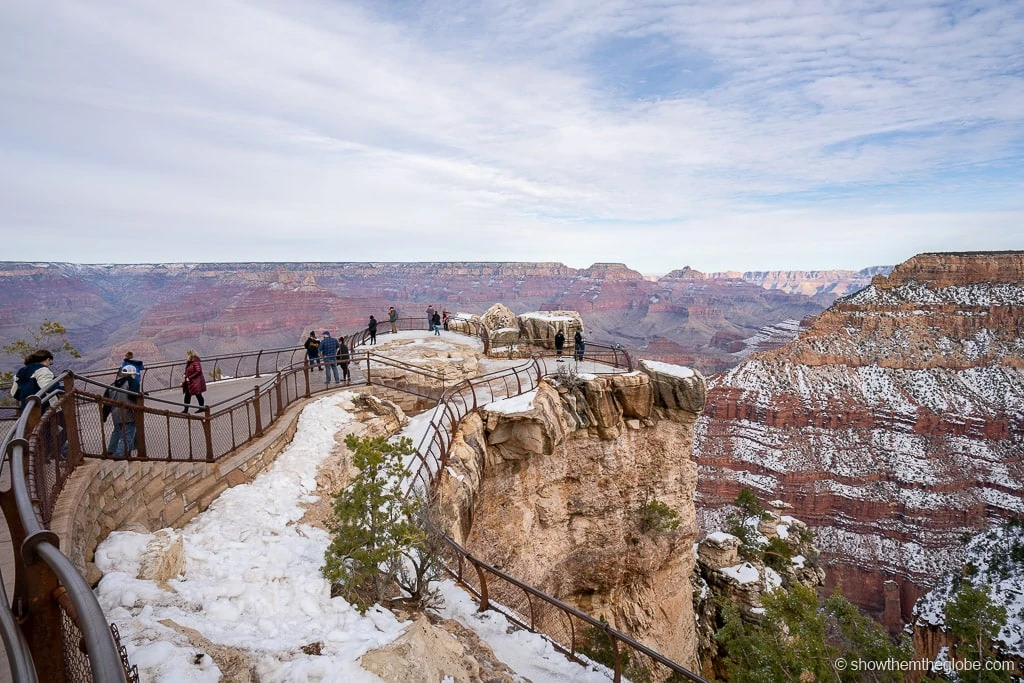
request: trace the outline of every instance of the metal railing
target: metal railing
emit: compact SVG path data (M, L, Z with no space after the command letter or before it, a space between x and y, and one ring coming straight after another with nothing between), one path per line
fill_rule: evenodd
M0 627L15 682L34 681L41 672L45 681L137 681L137 671L129 664L114 627L108 625L89 586L59 549L55 534L47 530L58 495L76 466L86 457L109 458L103 407L123 407L136 411L138 452L126 457L142 460L214 461L257 437L293 403L328 388L314 386L302 346L211 357L204 361L212 376L245 376L265 381L196 415L179 413L180 403L151 395L153 391L177 387L185 362L158 363L146 368L146 392L134 395L137 404L120 403L102 394L116 369L81 375L64 372L52 386L32 399L5 442L4 451L12 467L12 491L7 498L0 492L15 544L20 548L13 608L0 619ZM448 538L449 572L480 600L481 609L496 609L522 628L548 635L560 650L579 661L602 650L602 637L615 655L607 665L615 682L624 674L634 680L663 680L674 675L696 681L704 680L616 630L478 560ZM457 424L484 403L535 389L544 373L536 357L521 365L448 385L445 375L367 350L368 331L362 330L346 337L352 366L359 369L362 383L380 385L438 401L435 413L418 449L420 465L409 486L430 490L446 466ZM588 343L587 360L632 370L632 359L620 347ZM425 318L401 319L400 330L425 329ZM485 352L490 350L485 327L471 327L482 340ZM42 405L58 395L57 405L43 413ZM385 320L377 334L384 335L391 329ZM473 565L477 578L462 569ZM15 623L19 614L29 625ZM568 623L568 632L555 626ZM411 375L422 381L409 383Z
M76 431L66 429L67 417L73 417L75 406L67 395L60 396L60 383L71 380L71 373L65 373L30 399L4 443L4 460L10 464L11 490L0 492L0 499L15 548L15 591L12 602L4 604L5 617L0 621L13 679L17 683L37 681L60 683L64 681L138 682L137 668L131 666L115 630L109 626L91 588L69 559L60 550L57 535L44 526L49 522L57 495L76 466L81 463L81 454L75 452Z

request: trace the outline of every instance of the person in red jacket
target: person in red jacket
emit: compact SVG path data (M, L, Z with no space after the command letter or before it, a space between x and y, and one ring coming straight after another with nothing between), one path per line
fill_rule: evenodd
M207 388L200 360L197 354L193 349L189 349L186 354L187 359L182 386L185 406L182 412L187 414L192 396L196 396L198 405L197 412L203 412L204 402L203 394Z

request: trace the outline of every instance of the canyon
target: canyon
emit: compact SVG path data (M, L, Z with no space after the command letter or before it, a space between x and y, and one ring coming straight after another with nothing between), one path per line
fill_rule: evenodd
M1022 515L1024 506L1024 251L958 254L921 254L896 267L888 276L876 276L867 288L837 300L794 340L776 349L752 355L731 370L710 378L706 408L696 427L695 450L699 468L698 506L705 524L713 527L718 510L747 485L764 497L781 497L794 506L794 513L814 530L830 585L895 628L909 619L915 600L945 572L961 565L963 538L1001 519ZM898 589L899 600L886 599L886 581Z
M690 365L709 375L730 368L752 350L772 348L794 337L800 322L821 312L835 298L866 286L877 267L858 271L799 271L775 273L702 273L686 267L652 280L622 264L597 264L579 270L556 263L234 263L107 265L0 262L0 340L23 339L45 319L61 321L69 331L70 341L84 354L80 362L58 357L58 364L81 370L115 366L127 349L149 363L180 358L189 347L206 357L246 349L299 345L311 329L354 330L364 326L371 313L384 320L389 305L395 305L402 317L420 317L428 305L479 315L497 301L514 311L577 310L586 320L588 338L616 342L648 358ZM16 357L0 358L5 367L18 364Z
M959 565L962 537L1024 512L1021 456L1024 448L1024 254L1018 252L921 254L898 266L849 271L806 271L702 273L687 267L649 278L621 264L598 264L579 270L557 263L234 263L119 265L0 263L0 337L18 339L44 319L60 320L84 355L75 368L110 367L129 349L149 363L182 356L188 347L209 355L243 349L297 345L311 329L350 331L396 304L402 316L420 317L427 304L478 316L499 300L510 313L577 311L590 339L622 342L636 357L691 366L709 378L706 405L693 427L697 478L694 490L696 523L706 530L720 528L723 509L747 485L763 499L785 499L814 532L828 575L828 590L836 588L895 628L909 619L914 602L945 571ZM629 428L610 439L632 439Z

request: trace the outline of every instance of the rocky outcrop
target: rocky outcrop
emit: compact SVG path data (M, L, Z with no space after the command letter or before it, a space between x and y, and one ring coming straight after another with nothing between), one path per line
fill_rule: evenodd
M520 333L515 314L505 305L496 303L487 310L481 317L481 322L487 330L492 347L505 347L516 343L520 337Z
M517 318L517 323L523 337L535 341L548 348L554 348L554 339L558 331L562 332L566 340L566 349L571 348L574 331L584 329L582 318L577 311L552 311L530 312L520 314Z
M844 296L857 291L869 285L873 276L886 275L892 270L892 266L878 266L857 271L843 270L803 271L756 271L739 273L713 273L709 277L731 279L738 276L747 282L754 283L764 288L811 296L831 294L837 296Z
M751 356L742 364L710 381L705 412L698 425L695 448L702 478L697 507L711 511L734 498L742 486L752 486L766 497L782 494L815 531L832 586L838 586L855 603L880 615L886 607L885 581L892 580L899 587L902 617L905 621L915 600L943 571L958 564L962 535L988 526L993 520L1024 514L1024 373L1024 252L964 254L924 254L896 267L888 277L876 276L868 288L837 301L792 342L776 350Z
M521 679L496 657L490 647L471 631L454 621L437 619L436 626L424 615L415 619L405 633L392 643L364 654L359 660L362 667L390 683L449 681L453 683L475 683L479 681L498 683L511 683Z
M796 583L815 590L825 582L825 571L814 563L819 554L804 523L787 514L789 506L781 501L773 501L760 519L752 517L742 522L748 530L746 546L737 536L717 530L703 538L696 547L697 562L693 578L693 599L697 625L698 648L703 672L707 677L717 678L726 673L721 669L715 633L724 622L723 605L732 604L743 619L752 623L760 623L764 617L763 596L778 590L788 590Z
M477 556L519 578L624 630L679 662L693 665L696 656L690 581L695 523L692 501L697 477L688 453L697 412L688 412L682 405L699 410L704 378L678 370L653 376L643 371L615 377L581 376L558 382L543 382L534 392L488 405L481 417L471 416L460 426L440 493L441 507L452 521L454 531ZM642 507L653 498L664 503L679 515L680 526L676 531L644 532L639 521ZM671 389L655 391L655 381L674 384Z

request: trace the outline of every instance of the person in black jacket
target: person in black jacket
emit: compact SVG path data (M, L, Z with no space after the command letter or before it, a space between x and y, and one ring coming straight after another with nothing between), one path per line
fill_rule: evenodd
M311 368L315 365L319 369L323 369L320 358L320 354L319 350L320 340L317 339L315 331L311 331L307 339L304 344L307 356L307 363Z
M342 369L342 378L346 383L350 383L351 379L349 368L350 352L344 338L341 337L337 353L338 362Z
M375 316L371 315L370 314L368 326L368 330L370 337L370 345L376 345L377 323Z
M574 334L574 342L575 358L577 362L583 360L585 348L585 341L584 341L581 329L577 329Z
M434 331L435 336L440 336L441 332L440 332L442 321L440 312L435 311L431 321L431 325Z
M554 338L554 345L556 352L557 357L562 355L565 341L565 336L561 329L559 329L556 334Z

